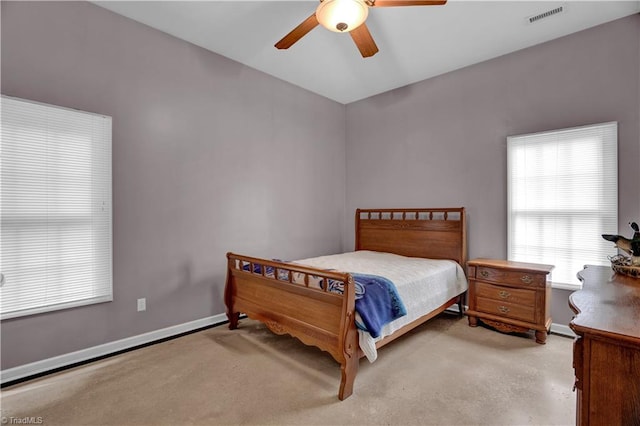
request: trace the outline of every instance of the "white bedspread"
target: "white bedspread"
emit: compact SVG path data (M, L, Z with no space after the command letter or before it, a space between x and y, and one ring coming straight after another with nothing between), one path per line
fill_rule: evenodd
M399 294L407 310L407 315L396 320L384 326L380 337L373 339L369 333L358 329L359 337L359 345L371 363L376 360L377 354L375 343L411 322L442 305L443 303L467 290L468 284L462 267L454 261L417 258L400 256L394 254L362 250L358 251L299 260L294 262L323 269L333 269L344 272L369 274L382 276L389 279L395 284Z

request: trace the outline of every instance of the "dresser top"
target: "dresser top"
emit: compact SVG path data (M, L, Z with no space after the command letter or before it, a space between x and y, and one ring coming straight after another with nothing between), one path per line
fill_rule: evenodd
M630 277L616 273L609 267L588 265L577 275L583 283L582 289L571 294L569 300L570 307L578 314L571 322L570 326L576 333L581 335L585 333L624 340L635 345L640 345L640 279Z
M536 272L548 274L554 267L553 265L549 265L533 263L529 263L495 259L477 258L468 262L468 266L481 266L508 269L527 272Z

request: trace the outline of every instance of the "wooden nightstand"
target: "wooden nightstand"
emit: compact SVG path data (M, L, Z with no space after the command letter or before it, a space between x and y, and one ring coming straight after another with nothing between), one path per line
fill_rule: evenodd
M531 329L535 330L536 342L542 344L546 343L547 333L552 321L550 313L551 285L546 277L555 266L491 259L475 259L468 262L469 294L467 315L470 326L475 327L478 319L502 332L526 332Z

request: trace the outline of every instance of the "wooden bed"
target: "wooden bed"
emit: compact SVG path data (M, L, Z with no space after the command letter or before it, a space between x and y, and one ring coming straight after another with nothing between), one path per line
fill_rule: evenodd
M237 329L240 312L251 318L261 321L275 334L290 334L308 345L315 346L329 353L341 366L341 381L338 396L341 401L352 394L354 382L358 370L359 358L363 356L358 344L358 335L355 323L355 293L353 277L347 273L329 271L288 263L227 253L228 265L225 298L230 329ZM453 260L466 268L466 224L464 208L428 208L424 209L357 209L355 217L355 249L392 253L412 257ZM377 348L381 347L442 312L456 302L462 315L464 293L447 301L436 309L412 322L375 344ZM330 279L344 283L343 295L328 291ZM321 289L309 284L321 280Z

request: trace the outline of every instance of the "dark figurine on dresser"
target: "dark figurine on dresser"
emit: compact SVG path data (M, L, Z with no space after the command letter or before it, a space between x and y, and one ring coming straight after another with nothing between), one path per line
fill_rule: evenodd
M606 234L602 234L602 236L605 240L613 242L617 248L632 256L629 258L625 256L624 263L634 266L640 266L640 228L636 222L632 222L628 225L633 229L634 233L631 239L626 238L620 235Z

